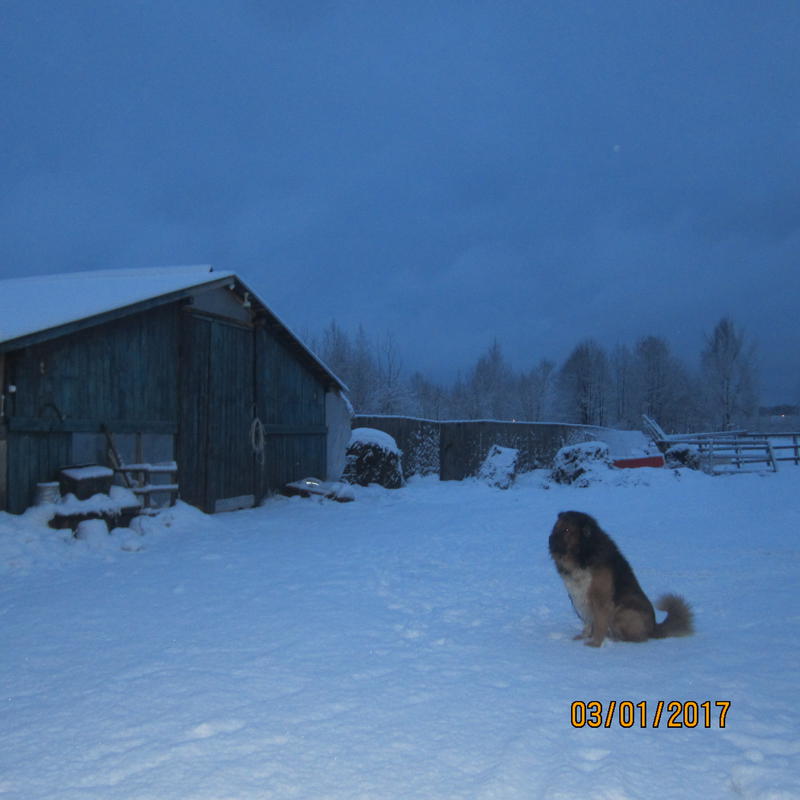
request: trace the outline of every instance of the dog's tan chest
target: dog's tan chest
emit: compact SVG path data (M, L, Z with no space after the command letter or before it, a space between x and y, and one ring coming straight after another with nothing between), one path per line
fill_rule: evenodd
M576 612L581 619L585 622L591 621L591 615L589 601L589 591L592 580L592 574L590 570L586 569L574 569L569 572L561 575Z

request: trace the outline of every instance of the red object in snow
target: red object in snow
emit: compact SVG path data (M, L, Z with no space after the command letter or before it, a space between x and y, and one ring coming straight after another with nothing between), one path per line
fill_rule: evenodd
M652 467L658 468L665 466L665 458L661 455L657 456L619 459L613 461L613 465L618 468L629 468Z

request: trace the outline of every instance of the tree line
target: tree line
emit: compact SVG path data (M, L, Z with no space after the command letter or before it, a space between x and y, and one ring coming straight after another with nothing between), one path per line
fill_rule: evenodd
M561 365L544 357L526 369L514 369L503 354L501 344L495 339L470 368L447 385L416 372L406 373L394 338L388 334L372 340L361 325L354 334L347 333L334 321L318 336L312 338L312 347L350 389L350 400L357 413L406 415L435 419L488 419L563 422L639 429L644 413L656 420L666 432L725 430L752 426L758 410L756 349L730 317L723 317L705 338L696 364L688 365L677 357L664 337L649 335L608 350L591 337L579 342Z

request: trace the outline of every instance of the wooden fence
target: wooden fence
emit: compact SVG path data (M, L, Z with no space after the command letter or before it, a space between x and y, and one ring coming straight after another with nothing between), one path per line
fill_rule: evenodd
M593 440L606 441L618 432L598 427L552 423L507 422L490 420L440 421L407 417L371 415L358 415L353 418L352 426L374 428L390 434L403 452L403 470L406 477L413 474L439 474L440 480L460 480L477 474L492 445L515 448L519 451L518 468L522 471L551 466L556 452L563 446Z
M800 466L800 434L788 434L768 435L752 433L739 433L732 436L708 436L671 438L662 444L671 446L675 444L690 444L698 450L702 466L709 471L716 472L747 469L756 466L765 465L774 471L778 471L778 462L789 462Z
M779 461L791 462L795 465L800 466L800 432L796 433L786 433L770 434L768 437L771 443L773 451L780 453L784 451L791 451L786 455L776 455L775 460Z
M789 462L800 466L800 433L790 432L769 434L748 432L740 430L734 431L690 434L666 434L651 418L644 416L644 423L659 447L664 452L677 445L689 445L697 451L702 468L710 472L719 472L748 469L754 466L759 469L763 465L777 471L779 462Z

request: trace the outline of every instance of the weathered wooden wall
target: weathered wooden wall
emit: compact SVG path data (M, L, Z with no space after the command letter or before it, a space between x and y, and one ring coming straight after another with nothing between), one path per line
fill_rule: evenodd
M142 432L173 434L177 431L177 385L175 371L177 356L177 320L174 307L163 307L107 323L100 328L85 330L6 354L6 382L16 386L16 393L10 395L7 408L8 444L7 508L19 513L31 503L36 482L53 479L58 469L71 463L72 433L99 431L102 424L119 433Z
M557 451L563 446L602 437L601 429L586 426L550 423L529 423L494 421L439 421L400 417L358 415L353 418L353 427L369 427L379 429L393 436L403 452L404 475L438 473L441 480L460 480L476 474L493 444L512 448L520 450L519 469L523 471L550 466ZM431 455L435 449L436 459Z
M20 513L32 503L36 483L54 479L58 469L71 463L71 434L67 432L23 432L15 431L9 433L7 451L8 465L7 488L7 509L13 513Z
M12 403L11 413L19 425L28 425L32 429L46 428L59 421L68 422L68 430L91 429L100 420L124 429L147 421L152 427L174 427L177 405L177 385L175 371L177 359L177 318L174 306L167 306L110 322L102 326L52 340L9 354L7 380L18 387Z
M73 462L73 435L98 433L104 424L121 439L126 434L158 434L172 438L182 498L208 511L217 510L219 500L256 501L292 480L313 475L324 477L326 464L325 380L279 326L262 323L247 325L194 312L182 303L171 303L5 354L6 383L17 385L6 412L7 509L18 514L31 504L36 483L53 479L59 469ZM264 424L264 451L255 453L250 429L255 417Z

